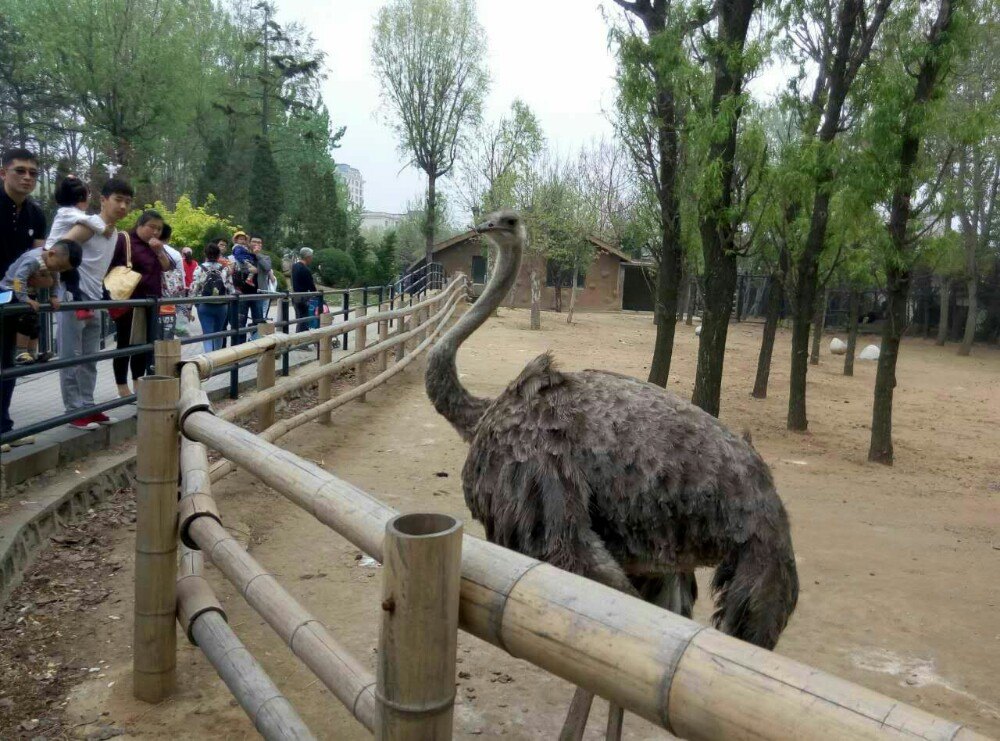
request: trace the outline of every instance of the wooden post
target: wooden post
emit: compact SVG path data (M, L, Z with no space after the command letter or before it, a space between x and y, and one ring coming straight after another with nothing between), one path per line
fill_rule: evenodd
M176 339L171 340L158 340L154 342L154 371L156 376L173 377L179 375L178 366L181 360L182 350L181 340Z
M319 357L318 362L321 367L332 363L332 343L331 336L327 334L319 340ZM323 375L318 382L318 404L331 399L332 378L328 375ZM329 327L333 321L333 314L324 312L320 317L320 327ZM327 425L332 424L332 414L328 413L320 416L318 420L320 424Z
M177 505L179 455L177 406L179 395L179 379L159 376L148 376L138 380L137 509L135 575L133 665L133 693L136 698L151 703L160 702L175 691L176 637L175 628L176 592Z
M382 740L446 740L452 737L462 539L462 523L451 516L439 514L409 514L395 517L387 523L384 544L383 597L378 656L377 691L379 710L376 727L376 738Z
M257 391L273 387L275 382L276 368L274 351L266 350L257 360ZM257 409L258 431L263 431L275 423L275 401L264 401ZM266 323L257 326L260 337L272 335L276 329L272 323Z
M406 324L407 326L406 316L402 316L397 319L396 331L397 335L403 335L406 331ZM397 346L396 355L396 362L401 362L405 356L406 350L405 346L407 342L402 342Z
M387 341L389 337L389 325L388 320L382 320L378 322L379 342L383 343ZM378 361L379 371L383 372L387 369L388 351L384 350L378 355Z
M356 351L362 351L366 349L367 345L367 325L363 324L356 330ZM363 385L366 380L366 372L367 368L366 361L361 361L355 368L356 385ZM357 308L356 313L358 318L367 316L367 306L362 306ZM366 401L366 396L362 394L359 399L362 403Z

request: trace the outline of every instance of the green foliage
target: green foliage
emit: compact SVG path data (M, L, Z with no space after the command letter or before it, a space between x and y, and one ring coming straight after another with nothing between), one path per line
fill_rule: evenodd
M319 277L322 284L330 287L341 288L351 287L356 283L359 274L358 269L352 257L345 251L331 248L317 251L314 255L312 269Z
M251 206L248 218L249 227L254 234L261 235L266 243L273 243L277 235L277 225L282 209L280 178L271 150L270 142L261 137L257 143L252 166L248 194Z

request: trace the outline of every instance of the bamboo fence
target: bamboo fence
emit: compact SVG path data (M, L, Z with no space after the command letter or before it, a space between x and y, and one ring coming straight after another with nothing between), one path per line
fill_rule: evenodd
M398 513L335 475L273 444L277 438L307 421L327 421L331 411L387 382L429 347L448 324L465 292L465 279L460 277L434 296L401 310L372 312L335 327L325 326L294 336L271 334L249 343L194 358L180 366L180 398L176 412L182 438L179 534L184 548L195 549L216 566L250 604L362 724L379 738L450 738L453 697L455 628L449 605L449 580L460 581L454 613L460 628L687 739L859 739L906 738L968 741L984 738L974 731L779 655L745 643L607 587L460 532L460 526L446 527L441 515L422 515L426 531L441 538L437 548L421 554L401 544ZM380 646L384 648L377 677L373 677L226 532L211 497L211 482L239 466L386 565ZM215 415L200 384L215 368L307 342L320 343L320 364L278 384L266 379L256 393ZM206 593L193 554L180 575L199 587L179 589L179 613L186 631L210 657L236 638L223 631L224 617ZM324 382L317 406L268 426L255 436L231 421L264 408L288 392L327 380L346 368L355 368L355 387L334 397ZM287 701L275 702L268 726L260 723L260 691L237 690L220 667L219 672L266 738L309 738ZM334 363L323 345L330 337L377 323L376 342ZM439 610L428 620L428 605L411 605L420 619L406 616L408 602L397 594L432 594ZM210 468L206 457L209 447L227 458ZM368 379L365 362L375 358L377 373ZM194 633L193 627L205 619L213 626ZM620 719L612 717L608 734L617 733ZM433 567L407 568L406 563L438 564Z

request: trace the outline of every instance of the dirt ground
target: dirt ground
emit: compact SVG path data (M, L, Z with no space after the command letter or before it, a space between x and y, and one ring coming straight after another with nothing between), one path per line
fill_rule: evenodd
M858 360L854 378L842 377L840 359L825 353L809 375L809 434L785 431L789 334L779 332L769 399L750 399L760 335L760 325L731 326L722 405L722 419L734 429L751 428L755 444L771 467L790 514L802 588L798 606L777 651L1000 738L1000 427L1000 350L977 347L971 359L921 340L907 340L901 353L895 415L896 465L892 468L865 463L875 366ZM38 564L6 608L4 627L21 617L43 626L24 633L36 672L66 672L55 691L34 702L0 688L0 738L107 737L253 738L253 729L198 651L179 636L178 693L157 707L133 701L130 688L131 594L133 533L126 523L101 535L104 600L42 619L35 616L46 569L70 551L60 546ZM306 425L281 443L403 511L437 510L462 516L470 533L482 535L465 508L459 479L466 446L428 404L419 363L361 403L338 409L333 426ZM242 472L215 487L224 520L267 568L350 648L373 663L378 621L379 571L356 559L359 551ZM458 357L463 380L475 394L494 395L536 354L551 348L564 369L604 368L645 377L654 329L648 315L584 314L570 327L560 315L544 314L542 332L529 332L527 312L505 310L472 338ZM456 737L556 738L572 687L465 634L460 635ZM360 739L368 736L213 570L211 578L235 630L322 738ZM697 343L692 328L679 325L670 389L690 398ZM627 739L663 738L667 734L632 716L625 717ZM596 704L588 737L601 739L606 707ZM703 596L695 617L706 622L712 605ZM708 573L698 576L706 596Z

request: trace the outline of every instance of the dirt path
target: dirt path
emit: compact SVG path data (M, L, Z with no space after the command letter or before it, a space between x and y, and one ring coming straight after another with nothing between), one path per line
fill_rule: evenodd
M760 329L740 324L731 328L722 417L733 428L751 427L755 444L770 464L791 515L802 588L799 605L777 651L1000 738L1000 694L996 683L1000 658L1000 436L995 417L1000 405L1000 352L979 348L969 360L921 341L907 341L901 354L896 419L897 465L891 469L865 463L875 365L859 361L853 380L840 375L840 361L824 353L821 365L810 369L810 434L785 432L788 335L779 334L769 400L750 400ZM403 511L438 510L463 517L468 531L481 536L480 526L468 519L459 478L466 447L426 401L420 369L414 366L368 400L337 411L333 427L306 425L281 443ZM182 642L179 660L180 689L173 699L155 708L134 702L129 692L131 617L120 605L130 603L132 534L123 528L114 534L109 559L126 565L107 578L108 597L102 604L62 618L82 664L102 668L81 682L76 674L59 732L79 737L125 731L132 736L253 738L252 728L197 650ZM249 543L251 551L356 654L372 660L377 628L379 571L356 559L359 551L241 472L216 487L224 521ZM572 328L548 313L542 333L528 332L526 312L507 310L474 337L460 355L462 379L476 393L493 396L534 355L551 347L564 368L606 368L644 377L654 330L647 315L582 315ZM555 738L572 690L567 684L464 634L460 635L457 737ZM210 576L235 628L314 729L324 738L361 739L367 736L214 571ZM671 389L689 398L693 381L696 346L691 328L679 327ZM663 733L630 715L626 722L627 738L663 738ZM12 707L0 737L38 735L17 727L25 719ZM589 738L600 738L605 708L596 706ZM9 609L31 602L30 577ZM695 617L706 622L712 605L703 597ZM56 638L44 650L66 652ZM707 593L707 574L699 574L703 594Z

